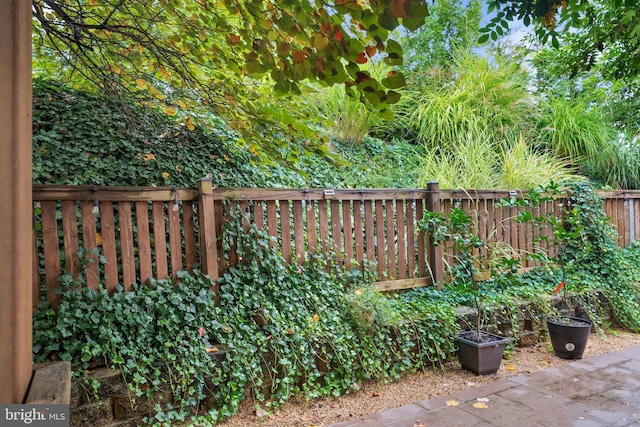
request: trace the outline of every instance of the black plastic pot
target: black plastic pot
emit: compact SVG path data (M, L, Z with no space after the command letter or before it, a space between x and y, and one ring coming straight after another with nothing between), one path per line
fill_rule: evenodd
M457 338L458 348L458 358L462 368L470 371L479 375L487 375L495 373L499 369L503 355L504 349L508 339L482 331L483 342L477 342L471 338L476 336L476 331L467 331L459 334Z
M581 359L587 343L591 330L592 322L588 320L575 317L567 317L549 318L546 319L548 329L555 355L563 359Z

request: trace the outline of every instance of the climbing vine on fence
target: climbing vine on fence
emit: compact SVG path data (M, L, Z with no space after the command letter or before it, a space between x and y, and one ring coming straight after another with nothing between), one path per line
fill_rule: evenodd
M158 406L148 422L165 424L179 423L191 417L219 420L234 414L249 391L265 411L273 410L292 396L302 393L308 398L326 395L338 395L357 389L364 379L394 379L404 373L438 366L452 354L457 325L453 305L438 303L430 297L417 296L411 300L388 298L370 286L373 278L367 270L345 270L324 260L333 258L312 255L300 265L286 265L281 255L274 251L267 233L254 227L242 228L242 217L230 220L225 229L225 245L233 245L241 262L228 270L220 280L219 295L209 291L214 282L196 271L192 276L181 272L177 281L153 281L148 285L138 285L128 292L119 289L111 296L104 288L88 289L85 284L67 274L62 276L61 303L56 312L43 303L35 314L34 357L37 361L56 359L71 360L77 377L83 377L94 361L103 360L109 366L122 369L135 396L173 396L172 406ZM225 357L215 363L207 354L206 348L227 352ZM205 407L204 396L213 397L214 404Z
M119 288L111 295L103 286L90 290L79 275L77 279L66 273L61 276L61 302L56 312L43 301L34 315L34 360L71 360L76 377L86 379L90 393L97 387L85 374L98 361L123 371L134 398L149 396L171 404L158 404L147 421L152 424L177 424L189 420L202 423L218 421L234 414L243 400L253 396L262 411L270 412L293 396L303 394L307 399L356 391L365 379L393 380L408 372L440 366L454 353L454 338L459 328L455 308L472 302L472 294L461 284L414 289L398 294L383 294L373 287L375 268L348 268L331 263L332 256L310 253L300 263L286 264L267 232L247 223L241 212L225 223L223 246L237 255L238 265L228 268L216 284L202 273L179 273L176 280L151 281L148 285L137 285L126 292ZM619 249L597 199L588 188L575 187L571 198L581 229L566 246L565 255L578 261L567 262L572 291L594 315L598 315L598 302L591 291L601 289L609 298L617 320L634 331L640 328L638 245ZM548 306L548 297L561 275L551 266L516 275L511 268L481 284L489 311L515 326L511 333L517 336L519 320L537 315ZM526 300L534 305L521 305Z

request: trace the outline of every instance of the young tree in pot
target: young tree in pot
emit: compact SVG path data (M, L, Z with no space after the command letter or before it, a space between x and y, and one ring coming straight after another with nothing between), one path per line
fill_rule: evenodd
M475 330L460 332L457 337L458 347L458 357L463 369L469 370L479 375L485 375L494 373L499 369L507 339L482 330L484 317L483 306L482 290L477 278L477 252L484 246L484 242L473 233L473 220L463 209L453 207L449 213L433 212L426 212L424 217L418 225L431 236L435 245L439 245L443 242L449 242L456 263L448 268L453 281L470 283L472 287L470 291L473 297L476 313Z
M516 204L531 208L538 207L543 204L563 202L559 203L560 210L557 214L555 209L547 210L545 214L534 217L531 210L524 210L518 213L517 222L535 222L539 230L549 229L550 233L541 232L537 237L539 241L547 243L547 253L541 252L535 255L537 259L542 260L559 268L561 274L560 281L553 291L554 295L562 291L562 306L547 316L546 321L554 352L559 357L565 359L580 359L585 349L587 341L591 331L592 321L574 316L576 308L568 293L567 279L567 269L573 268L576 261L575 253L567 248L579 247L582 239L584 230L581 217L580 207L573 203L572 198L561 191L558 184L552 182L547 186L542 186L532 190ZM514 201L505 201L502 205L513 206Z
M568 264L576 261L567 254L567 247L571 241L579 238L582 228L577 207L567 206L563 221L555 217L550 218L553 232L553 239L557 249L556 259L561 271L561 280L558 286L552 291L556 294L562 291L564 307L556 314L551 314L545 319L555 355L564 359L581 359L585 349L591 330L592 322L575 316L575 307L569 298L568 291L566 269Z

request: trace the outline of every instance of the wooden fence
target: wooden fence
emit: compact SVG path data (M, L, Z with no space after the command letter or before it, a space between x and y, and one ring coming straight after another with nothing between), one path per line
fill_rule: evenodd
M537 250L534 244L534 230L531 224L519 224L514 220L517 209L498 207L497 200L522 196L508 191L440 191L437 184L430 184L427 189L372 189L350 190L328 189L282 190L213 188L209 179L199 181L197 188L151 188L64 186L34 186L34 260L33 281L34 305L39 299L42 284L46 289L46 297L55 306L59 300L54 291L63 270L75 276L82 275L89 287L96 288L102 282L111 291L120 283L127 290L133 283L174 276L178 271L198 268L215 279L238 260L233 253L224 253L221 243L222 223L233 210L241 210L249 221L267 230L277 243L277 248L287 262L303 262L308 251L320 250L327 254L332 249L338 263L346 269L374 265L380 278L378 286L384 290L422 286L442 280L446 265L454 260L446 247L431 245L429 237L416 226L426 211L447 211L458 205L473 216L477 234L488 244L477 252L489 264L494 254L519 257L524 267L532 265L525 255ZM624 246L637 239L640 227L636 213L640 210L640 192L605 192L605 209L620 232L620 245ZM547 205L539 208L541 213L559 207ZM96 262L102 256L106 263Z

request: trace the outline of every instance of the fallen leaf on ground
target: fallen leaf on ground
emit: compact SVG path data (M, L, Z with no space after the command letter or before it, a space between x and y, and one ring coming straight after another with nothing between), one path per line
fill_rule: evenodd
M458 401L454 400L448 400L445 402L447 406L458 406L460 403Z
M375 392L370 396L375 397L379 397L380 395L379 393Z
M483 402L476 402L478 403L474 403L472 406L477 409L485 409L489 407Z
M515 366L511 365L507 365L506 368L506 370L511 371L515 371L518 369Z
M268 412L263 409L259 407L258 407L255 412L255 415L260 418L266 417L270 415Z
M215 353L220 351L219 348L215 347L206 347L205 350L206 353Z

